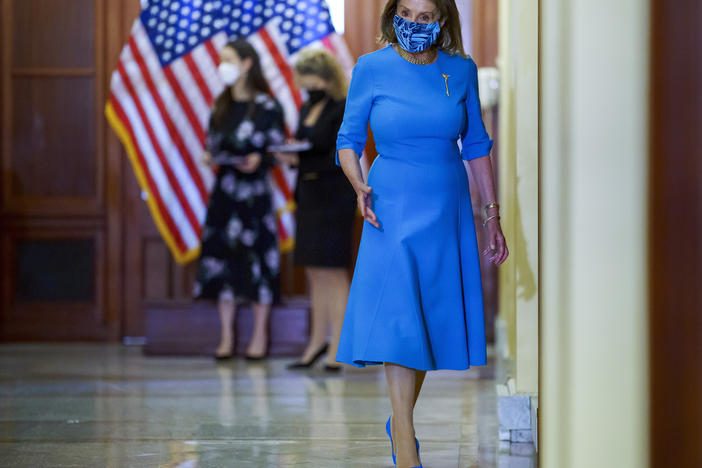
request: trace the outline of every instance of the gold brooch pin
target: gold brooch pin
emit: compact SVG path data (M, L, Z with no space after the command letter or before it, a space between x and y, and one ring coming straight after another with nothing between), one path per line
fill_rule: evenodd
M443 74L442 75L445 80L446 92L447 96L450 96L449 91L448 83L448 79L450 76L451 75Z

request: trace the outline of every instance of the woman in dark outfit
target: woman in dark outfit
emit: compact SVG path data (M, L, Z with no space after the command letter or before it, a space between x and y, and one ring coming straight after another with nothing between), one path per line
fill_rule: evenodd
M253 302L254 332L245 356L250 359L262 359L268 352L268 322L272 303L279 298L279 252L277 244L277 220L273 209L267 173L275 158L265 149L284 140L282 111L276 100L269 95L256 52L245 40L238 40L226 45L221 54L220 77L227 87L215 102L207 137L205 159L208 164L218 167L216 180L210 199L202 235L202 244L194 291L195 298L217 300L221 323L221 341L215 355L218 359L231 357L234 349L233 326L237 302L248 301Z
M442 369L462 370L487 363L480 261L469 184L463 160L468 161L485 207L484 229L488 243L481 253L498 266L510 255L501 228L490 154L492 143L482 120L476 63L464 54L459 16L455 0L388 0L380 18L384 48L360 57L353 71L344 119L337 143L339 162L358 195L358 203L365 220L339 347L337 360L355 366L384 365L392 412L386 423L392 458L398 468L422 467L414 426L414 409L427 372ZM379 151L367 178L363 177L358 160L366 143L369 122Z
M338 371L341 367L334 362L344 313L344 304L348 295L349 281L347 270L350 262L352 227L356 209L355 192L349 187L342 170L335 165L334 158L337 133L343 119L347 82L339 64L330 53L322 49L304 51L296 62L295 69L298 86L307 90L310 99L302 106L296 140L311 142L311 149L297 154L299 172L296 190L297 216L296 245L293 259L296 264L305 266L310 289L312 306L310 338L306 349L298 362L292 364L289 368L302 369L310 367L323 355L327 353L326 371ZM327 341L330 327L332 337Z

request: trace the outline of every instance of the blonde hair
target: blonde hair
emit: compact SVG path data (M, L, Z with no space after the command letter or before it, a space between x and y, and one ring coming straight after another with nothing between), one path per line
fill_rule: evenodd
M336 100L340 100L345 98L348 90L348 83L340 64L332 54L325 49L306 49L301 52L295 65L295 70L298 75L312 75L317 76L325 80L330 83L329 94Z

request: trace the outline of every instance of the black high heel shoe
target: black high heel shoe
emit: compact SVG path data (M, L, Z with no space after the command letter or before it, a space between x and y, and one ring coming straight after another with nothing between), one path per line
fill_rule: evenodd
M244 360L253 362L266 360L269 356L271 345L271 332L270 319L266 329L266 344L265 351L263 355L253 355L246 353L244 355Z
M232 346L230 350L227 354L220 354L214 353L213 358L217 361L225 361L233 358L234 356L234 346Z
M224 361L232 359L234 356L234 354L233 353L229 353L231 354L219 355L215 354L214 357L215 360L219 362L222 361Z
M261 361L265 360L269 357L270 347L270 337L269 339L264 354L259 356L248 354L249 353L244 354L244 358L245 360L254 362L255 361Z
M249 353L244 354L244 359L248 361L261 361L265 360L269 357L270 349L270 338L268 338L268 340L265 351L263 355L255 355L247 354Z
M258 361L262 361L268 358L268 354L265 354L261 356L246 355L244 356L245 360L253 362Z
M342 369L342 365L333 365L327 364L324 366L324 370L328 373L340 373Z
M307 369L313 366L317 360L327 353L329 346L327 342L318 350L308 362L297 361L288 365L287 369L293 370L298 369Z

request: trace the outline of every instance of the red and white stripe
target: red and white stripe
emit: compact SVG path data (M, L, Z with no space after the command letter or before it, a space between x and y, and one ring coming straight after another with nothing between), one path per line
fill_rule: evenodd
M137 19L127 45L123 49L117 69L112 78L110 104L132 144L138 169L144 176L145 188L152 198L163 225L172 239L176 258L192 258L188 254L199 249L201 228L206 214L208 195L214 180L213 172L201 160L213 100L225 89L217 74L220 52L227 42L226 33L220 33L166 67L162 66L141 21ZM292 66L296 57L289 57L279 32L277 19L247 38L260 55L264 75L272 92L283 108L288 135L296 131L302 98L294 82ZM289 246L295 228L292 200L297 171L279 167L271 170L270 181L273 187L273 202L278 215L281 244ZM327 48L336 55L349 76L353 61L341 36L333 34L309 46Z
M131 82L122 64L112 78L112 104L134 141L139 142L136 148L139 161L144 168L148 168L145 174L149 182L149 193L156 198L160 214L167 226L174 231L172 235L177 245L186 250L197 247L199 240L199 224L192 220L192 210L189 204L183 202L184 197L181 186L177 182L172 171L163 159L163 153L156 139L148 121L144 107L140 100L136 95L134 86ZM191 213L186 213L189 208Z
M280 36L278 26L280 20L272 20L254 34L246 38L257 51L265 78L272 93L281 105L288 135L293 135L297 128L298 124L299 111L302 104L302 97L294 81L294 76L286 46ZM278 223L279 235L282 245L289 245L288 239L294 237L295 227L295 221L292 203L297 171L291 168L278 166L271 171L270 182L273 188L273 205L278 215Z
M143 75L150 77L156 91L151 93L157 95L163 104L164 110L162 117L174 134L174 141L179 139L182 143L181 155L189 159L188 165L195 168L193 178L200 188L205 200L214 180L212 171L204 164L201 158L204 150L203 141L191 122L199 120L194 116L189 118L184 105L188 105L187 109L192 109L187 102L183 103L177 98L176 91L170 84L141 23L137 22L133 30L129 45L133 54L137 56L137 61L143 60L144 66Z
M269 85L271 91L283 108L286 125L289 131L295 131L298 123L299 110L302 104L302 97L294 82L294 76L286 46L280 36L278 26L279 20L272 20L256 33L246 38L256 50L259 56L264 76Z

